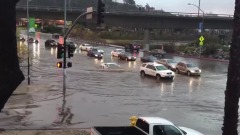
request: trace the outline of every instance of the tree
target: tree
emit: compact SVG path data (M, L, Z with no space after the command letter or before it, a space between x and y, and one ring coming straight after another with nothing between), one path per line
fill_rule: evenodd
M0 112L1 112L5 104L14 91L24 79L24 76L21 70L20 70L17 52L16 30L16 11L15 7L18 0L9 0L5 1L0 1L0 39L1 43L0 44L0 52L1 50L0 57L0 63L1 61L0 70Z
M227 85L225 93L225 101L224 114L223 129L222 127L223 134L221 135L238 135L238 130L237 132L238 124L238 112L239 104L238 106L239 101L240 87L240 37L239 39L240 33L240 15L239 17L240 11L240 6L239 4L240 0L235 0L235 7L233 25L232 44L230 50L230 57L228 70L228 74Z

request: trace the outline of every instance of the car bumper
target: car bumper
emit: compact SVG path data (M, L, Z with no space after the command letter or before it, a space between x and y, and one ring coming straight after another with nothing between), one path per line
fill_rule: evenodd
M174 75L161 75L162 78L174 78Z
M191 72L191 75L201 75L201 72Z

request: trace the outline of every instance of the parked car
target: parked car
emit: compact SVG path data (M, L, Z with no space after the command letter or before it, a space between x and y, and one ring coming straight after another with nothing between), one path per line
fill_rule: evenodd
M98 51L97 49L93 49L89 51L88 50L87 56L92 57L99 58L97 59L102 59L103 58L103 54L99 52Z
M80 48L80 50L84 51L88 51L92 49L94 47L92 45L84 43L85 44L81 44L79 48Z
M136 59L137 58L130 53L124 52L126 53L120 53L118 56L119 59L122 60L131 61L135 61Z
M144 62L157 62L159 60L155 57L150 55L149 56L145 56L140 58L141 61Z
M113 49L115 50L111 51L111 55L117 57L119 57L117 56L121 53L124 53L124 50L122 49Z
M134 51L139 52L140 48L140 45L134 44L129 44L125 46L125 51L128 51L133 52Z
M162 64L168 68L169 69L175 71L176 69L177 62L176 62L172 59L160 59L160 61L159 59L157 63Z
M45 41L45 47L57 47L58 43L54 40L53 39L49 39Z
M117 69L121 68L121 66L115 63L102 63L101 66L101 68L106 69Z
M165 56L166 52L160 49L154 49L148 52L149 55L152 55L156 57L162 57L163 58Z
M143 63L141 67L140 68L140 74L143 78L146 74L147 75L151 76L156 77L157 80L160 80L162 78L168 78L172 80L173 80L175 75L174 72L166 68L164 65L156 63Z
M132 126L115 126L93 127L90 129L91 133L91 135L203 135L203 134L193 129L192 129L185 127L177 126L173 123L172 122L160 117L139 117L133 116L129 119L131 120L130 125Z
M201 69L194 65L190 63L184 62L179 62L176 66L176 73L184 73L188 75L188 76L195 75L199 75L199 77L201 73Z

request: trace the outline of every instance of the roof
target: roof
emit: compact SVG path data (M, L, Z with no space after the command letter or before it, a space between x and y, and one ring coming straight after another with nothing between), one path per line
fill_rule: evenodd
M149 64L155 66L164 66L164 65L154 62L149 62L145 63L142 64Z
M145 121L150 124L154 124L165 125L175 125L170 121L160 117L138 117L141 119Z

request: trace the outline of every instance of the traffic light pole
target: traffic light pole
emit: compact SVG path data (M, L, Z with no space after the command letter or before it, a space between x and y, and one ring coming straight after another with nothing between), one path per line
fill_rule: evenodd
M64 50L63 65L63 95L67 94L66 93L66 41L64 38ZM66 15L66 8L67 8L66 4L67 4L66 0L64 0L64 33L66 36L66 20L67 22ZM63 98L63 102L65 103L66 102L65 95Z
M67 50L66 41L68 36L71 31L76 24L79 18L80 18L85 15L90 14L92 14L94 11L90 12L87 12L83 13L76 18L78 19L76 19L71 27L66 33L65 29L66 31L65 27L66 28L65 24L66 26L66 14L65 12L65 17L63 18L65 18L64 22L65 20L64 29L64 34L65 32L64 39L64 50L63 65L63 93L65 96L66 92L66 75L67 77L66 72L67 65L66 56L67 58L66 51ZM64 96L63 102L67 102L66 101Z

